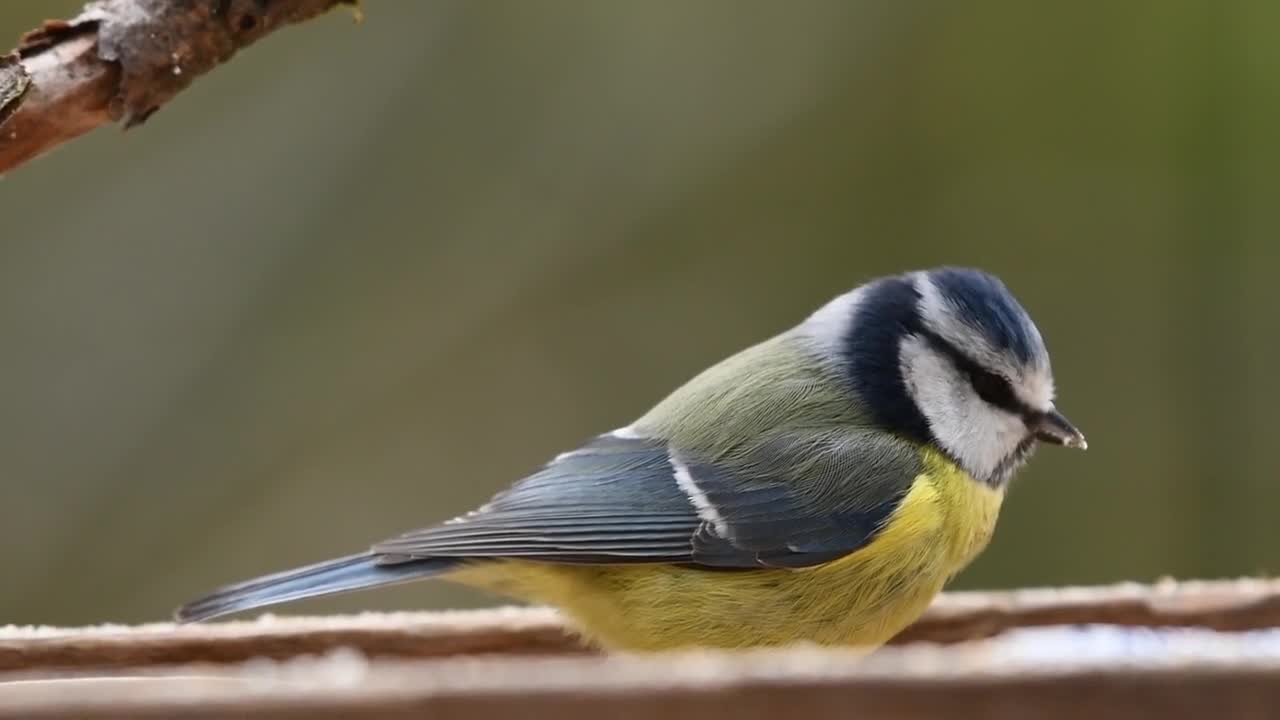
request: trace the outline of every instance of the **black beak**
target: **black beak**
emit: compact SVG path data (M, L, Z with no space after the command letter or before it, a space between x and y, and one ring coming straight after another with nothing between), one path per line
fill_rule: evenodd
M1083 435L1071 422L1055 409L1051 409L1045 412L1035 415L1031 420L1029 427L1037 439L1041 441L1075 449L1087 450L1087 443Z

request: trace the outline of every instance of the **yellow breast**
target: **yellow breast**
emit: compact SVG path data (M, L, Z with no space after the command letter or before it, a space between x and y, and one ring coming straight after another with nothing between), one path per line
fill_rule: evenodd
M477 565L452 573L450 579L562 608L588 639L610 649L656 650L686 647L743 647L801 642L877 647L918 618L942 586L987 546L1004 493L982 484L939 455L925 451L925 472L917 478L901 505L871 544L839 560L804 570L709 571L666 565L575 566L509 561Z

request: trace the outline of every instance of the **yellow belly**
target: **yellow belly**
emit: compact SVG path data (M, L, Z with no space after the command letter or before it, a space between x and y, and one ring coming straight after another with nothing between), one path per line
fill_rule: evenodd
M988 543L1001 502L1002 492L980 484L942 457L926 452L926 472L918 477L899 509L871 544L839 560L804 570L710 571L664 565L581 566L505 561L473 565L448 575L451 580L562 608L588 640L611 650L660 650L694 646L731 648L806 642L830 645L879 646L917 619L946 582L972 560Z

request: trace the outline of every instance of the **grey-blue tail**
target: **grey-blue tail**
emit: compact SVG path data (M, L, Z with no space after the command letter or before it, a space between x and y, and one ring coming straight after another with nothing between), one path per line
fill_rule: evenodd
M452 558L432 558L380 565L376 555L360 554L340 558L271 575L224 587L204 597L182 606L175 611L175 619L180 623L200 621L240 611L307 598L395 584L436 575L456 565L459 560Z

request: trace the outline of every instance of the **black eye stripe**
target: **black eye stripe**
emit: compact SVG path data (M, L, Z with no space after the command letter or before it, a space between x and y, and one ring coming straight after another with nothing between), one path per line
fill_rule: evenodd
M1032 416L1035 412L1019 399L1007 379L984 368L938 334L926 328L921 328L916 332L938 351L947 356L968 379L979 397L988 403L1024 417Z

